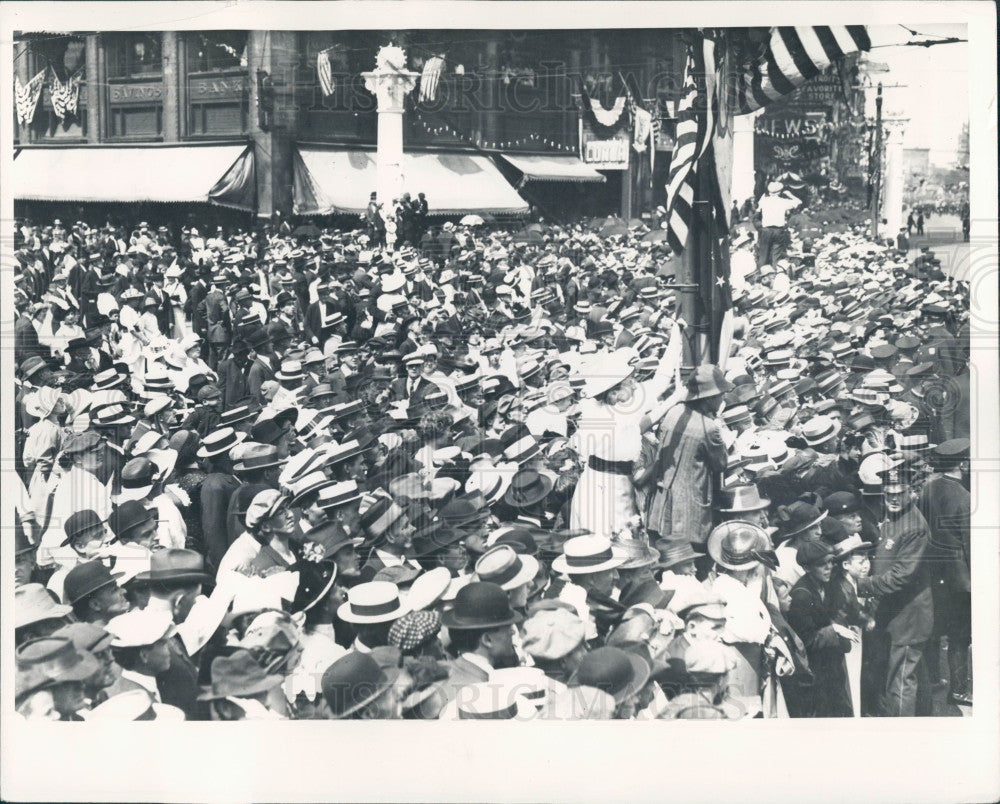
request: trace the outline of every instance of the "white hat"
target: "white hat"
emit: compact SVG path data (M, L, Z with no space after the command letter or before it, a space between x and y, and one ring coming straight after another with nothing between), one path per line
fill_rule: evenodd
M493 670L489 677L489 684L494 685L500 685L514 694L524 697L539 710L547 707L550 682L542 669L537 667L512 667Z
M153 429L142 434L132 445L130 450L131 456L137 456L144 455L152 450L157 443L162 439L167 437Z
M171 612L146 608L148 609L135 609L111 619L104 628L113 635L112 647L138 647L149 646L175 633Z
M531 720L538 716L537 709L522 695L515 690L490 682L467 685L459 689L454 700L444 707L439 717L442 720Z
M478 580L498 584L506 591L513 590L531 582L538 573L539 561L530 555L520 555L509 545L499 545L488 549L475 563L475 573Z
M181 721L185 720L184 712L179 707L155 702L147 691L140 689L133 689L112 696L91 710L83 710L80 714L85 720L102 722L158 720Z
M627 557L621 549L613 546L609 538L602 536L587 535L570 538L563 546L563 553L552 561L552 569L557 572L567 574L589 574L615 568L627 562Z
M418 576L411 585L406 596L406 604L412 612L427 609L438 602L447 590L452 577L446 567L436 567Z
M580 371L586 380L582 392L584 396L593 398L615 387L633 374L634 368L629 362L630 355L621 350L617 350L611 353L599 355Z
M165 410L173 405L173 399L165 394L158 394L151 399L144 405L143 412L146 417L151 417Z
M404 275L400 273L393 273L383 278L381 283L382 293L393 293L405 287L406 279Z
M373 581L355 586L348 591L348 601L338 608L338 616L346 622L361 624L370 624L394 621L410 610L409 606L401 600L398 585L387 581Z

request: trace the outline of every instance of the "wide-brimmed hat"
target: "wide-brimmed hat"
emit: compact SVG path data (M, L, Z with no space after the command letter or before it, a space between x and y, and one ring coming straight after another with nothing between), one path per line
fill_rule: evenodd
M252 472L283 465L288 459L280 457L278 449L272 445L251 443L247 445L237 462L233 464L233 472L238 473Z
M782 540L789 539L796 535L821 522L828 514L815 506L803 501L796 501L786 506L779 506L776 513L774 522L779 528L778 535Z
M634 373L634 366L630 363L631 351L617 350L608 354L602 354L590 362L582 372L584 379L582 395L586 397L594 398L620 384Z
M770 564L774 562L769 554L771 543L765 531L757 525L739 520L733 520L721 524L712 530L707 541L707 552L718 565L724 568L736 571L751 569L761 563Z
M488 550L476 561L474 571L478 580L496 584L506 591L512 590L531 582L539 571L539 561L530 555L519 555L510 545L498 545Z
M569 686L585 686L597 688L612 696L618 705L643 688L649 679L651 672L651 666L638 654L613 647L600 647L586 654L577 669L569 679Z
M503 627L520 621L521 616L510 607L508 596L500 585L483 581L473 581L459 589L455 597L453 608L444 613L442 620L444 626L452 630L485 630Z
M216 656L211 663L211 686L198 696L198 700L207 701L232 697L247 698L266 692L282 683L282 675L268 674L248 650L240 648L225 656Z
M551 566L553 571L566 574L589 574L619 567L627 560L624 552L604 536L586 535L568 539L564 544L562 554L555 558Z
M47 636L31 640L18 647L14 657L18 672L17 697L23 697L33 691L73 681L82 682L94 675L101 668L98 660L88 652L78 650L71 639L64 637Z
M346 622L358 624L369 624L391 622L409 611L408 607L401 598L398 585L387 581L372 581L354 586L348 592L348 600L338 608L338 617Z
M533 470L520 470L512 479L509 487L503 499L510 506L516 508L528 508L543 500L552 491L553 483L549 477Z
M202 555L192 550L173 548L153 551L150 561L150 569L137 575L136 580L164 586L174 586L192 584L203 584L212 583L213 577L205 571L205 561Z
M243 432L236 432L230 427L222 427L207 434L196 454L199 458L212 457L226 453L246 439L247 434Z
M72 613L72 606L57 604L50 592L40 583L29 583L16 588L14 605L15 621L15 628L20 628L47 620L61 619Z
M657 568L668 569L682 563L696 560L700 555L694 550L690 541L686 539L660 539L655 543L661 557L657 565Z
M449 571L444 567L436 567L428 571L421 573L412 583L406 593L406 603L413 613L428 609L440 600L447 589L451 579Z
M147 608L145 609L134 609L111 619L106 626L106 630L113 635L112 647L142 647L152 645L173 635L175 630L171 611Z
M714 365L708 364L702 364L697 367L687 380L687 401L695 400L720 395L732 390L733 386L726 378L721 369Z
M839 419L821 415L812 418L802 425L802 435L808 446L817 446L833 439L841 431L842 427Z
M80 715L85 720L91 722L121 722L163 720L177 722L185 720L184 711L178 707L154 701L147 691L140 689L132 689L112 696L92 709L80 711Z
M631 539L620 539L613 542L613 546L622 551L626 559L625 563L621 564L617 569L624 570L638 569L656 565L660 559L660 553L655 549L644 539L629 538Z
M383 667L369 654L353 651L348 653L329 666L323 674L321 684L324 699L333 719L341 719L349 716L384 694L395 682L401 668L391 666Z
M720 494L722 507L718 510L722 513L739 513L763 510L770 506L771 500L760 496L758 488L754 483L750 485L734 486L722 490Z

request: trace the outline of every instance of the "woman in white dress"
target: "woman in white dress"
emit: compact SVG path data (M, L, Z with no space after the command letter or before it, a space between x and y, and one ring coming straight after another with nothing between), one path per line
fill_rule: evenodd
M177 340L183 339L190 331L184 311L187 300L187 293L182 280L183 271L179 266L173 265L166 270L165 277L164 291L170 300L173 332L172 337Z
M580 369L585 381L577 432L573 437L577 453L585 463L571 503L570 528L583 529L608 538L628 525L629 520L640 514L635 501L632 477L633 465L640 455L643 431L668 407L681 401L686 391L679 378L681 351L680 326L675 324L667 347L652 378L641 384L634 380L634 363L638 356L634 349L627 348L597 355ZM672 381L676 382L674 394L665 400L659 400Z

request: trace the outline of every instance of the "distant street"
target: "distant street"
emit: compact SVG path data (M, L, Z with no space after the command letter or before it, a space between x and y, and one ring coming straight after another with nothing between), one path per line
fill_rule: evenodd
M961 221L959 217L954 215L933 215L925 224L923 236L914 235L910 239L911 248L910 256L916 256L922 246L930 246L932 251L941 261L942 271L958 280L968 281L970 266L970 243L963 242Z

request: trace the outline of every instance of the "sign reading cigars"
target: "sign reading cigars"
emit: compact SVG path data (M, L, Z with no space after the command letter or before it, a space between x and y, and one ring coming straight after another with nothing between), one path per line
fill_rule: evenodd
M581 118L580 123L580 158L584 163L597 170L628 170L630 150L630 137L627 129L621 128L617 129L611 137L597 135L585 120Z

